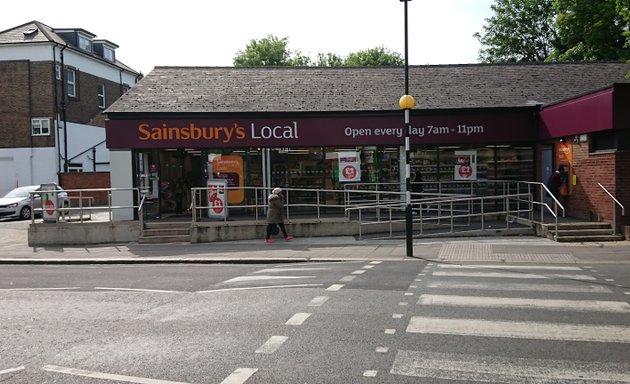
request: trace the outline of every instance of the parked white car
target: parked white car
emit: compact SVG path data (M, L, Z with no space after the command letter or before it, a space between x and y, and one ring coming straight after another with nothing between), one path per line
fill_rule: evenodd
M31 192L42 191L41 185L33 185L31 186L25 186L16 188L7 193L4 197L0 198L0 218L9 218L30 219L34 211L36 215L41 215L41 211L42 203L40 194L35 193L31 199ZM58 192L59 207L69 207L69 201L68 194L60 187L55 184L55 188Z

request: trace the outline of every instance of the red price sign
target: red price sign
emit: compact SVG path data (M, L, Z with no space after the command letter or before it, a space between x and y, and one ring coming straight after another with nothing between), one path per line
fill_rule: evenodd
M345 167L344 167L342 172L345 179L353 179L356 177L357 173L356 168L353 166L349 165Z
M48 199L50 200L46 200L45 205L45 209L47 214L49 215L53 215L55 211L55 205L52 200Z
M463 178L470 178L472 175L473 171L471 166L469 165L463 165L459 167L459 175Z

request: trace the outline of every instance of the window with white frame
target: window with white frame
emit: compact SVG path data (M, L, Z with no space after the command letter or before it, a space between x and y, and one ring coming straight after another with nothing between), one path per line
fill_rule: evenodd
M32 118L31 120L32 132L32 136L45 136L50 135L50 118Z
M71 69L67 69L66 73L67 77L66 81L67 85L67 95L70 97L76 97L76 73L75 71Z
M111 62L115 62L115 55L114 50L106 46L104 46L103 49L103 57L107 60Z
M79 35L78 38L79 48L86 51L91 52L92 52L92 40L82 35Z
M105 109L106 105L105 89L105 85L104 84L100 84L98 87L98 104L100 109Z

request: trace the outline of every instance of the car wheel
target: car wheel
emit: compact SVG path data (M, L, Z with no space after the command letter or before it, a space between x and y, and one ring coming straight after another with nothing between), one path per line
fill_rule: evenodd
M32 211L30 207L28 206L24 206L20 211L20 218L26 220L31 219Z

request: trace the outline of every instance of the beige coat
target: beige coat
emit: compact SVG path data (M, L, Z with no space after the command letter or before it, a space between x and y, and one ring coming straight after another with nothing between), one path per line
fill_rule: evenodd
M284 222L283 211L284 213L284 199L282 195L270 194L268 198L268 202L267 221L270 224L276 224Z

